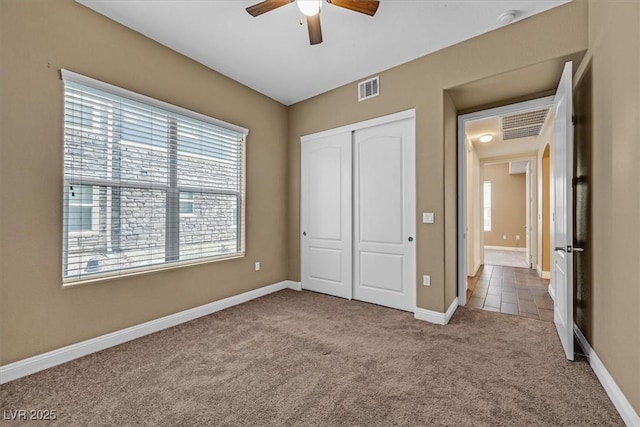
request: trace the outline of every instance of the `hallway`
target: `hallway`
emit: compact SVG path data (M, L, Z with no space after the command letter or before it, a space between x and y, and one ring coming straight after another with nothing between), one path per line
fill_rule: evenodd
M553 322L553 302L548 293L549 280L539 278L534 270L522 268L506 267L491 265L484 265L475 277L469 277L467 293L468 307L481 309L535 319L544 321Z

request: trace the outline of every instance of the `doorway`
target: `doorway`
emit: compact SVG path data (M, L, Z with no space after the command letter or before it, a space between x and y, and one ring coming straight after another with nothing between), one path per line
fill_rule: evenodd
M551 203L551 282L548 293L553 297L553 320L568 360L574 360L574 326L573 319L574 301L573 276L574 252L583 252L585 248L579 247L574 251L574 186L576 181L574 166L573 115L573 61L566 61L564 65L554 96L458 116L458 305L467 305L469 255L476 252L468 250L469 235L473 235L474 229L470 234L468 218L469 214L466 203L468 198L467 165L467 157L471 142L465 126L467 121L503 114L519 110L522 120L513 120L513 130L504 125L509 121L500 115L502 139L506 139L507 131L512 131L520 137L520 128L534 128L523 123L527 122L526 117L544 114L546 118L552 119L553 131L550 166L552 172L551 187L552 198ZM536 150L539 156L543 156L546 144L537 143ZM536 206L536 220L531 223L537 225L542 214ZM537 270L541 268L537 258L533 260ZM536 231L537 240L541 241L542 235ZM538 254L538 250L531 253Z
M415 311L416 272L415 251L415 117L413 109L405 112L302 137L301 142L301 268L302 288L344 298L359 300L411 312Z
M532 187L536 177L531 166L534 159L510 159L495 161L481 161L480 165L482 181L482 207L483 245L480 249L484 254L484 264L505 267L530 268L532 264L531 218L533 214L533 204L531 198L535 191Z
M467 306L550 322L554 320L553 302L548 292L549 280L538 274L542 261L541 253L544 245L549 246L548 238L544 239L543 217L548 216L549 178L544 176L548 171L549 146L553 138L553 125L551 109L553 98L549 97L478 112L460 117L460 129L465 138L466 186L466 220L464 227L467 239L466 250L467 269L465 299Z
M461 305L466 305L476 286L488 289L490 284L507 283L506 294L532 284L538 288L533 294L520 292L525 295L507 296L505 302L509 313L509 304L518 303L518 297L526 296L527 300L540 303L533 312L548 319L552 309L551 301L546 301L547 278L541 277L542 247L550 245L549 239L542 240L543 194L544 184L542 171L544 150L553 141L552 96L461 115L458 119L459 141L459 162L465 166L460 168L459 183L460 201L465 201L459 213L459 229L463 231L459 252L459 281L458 294Z

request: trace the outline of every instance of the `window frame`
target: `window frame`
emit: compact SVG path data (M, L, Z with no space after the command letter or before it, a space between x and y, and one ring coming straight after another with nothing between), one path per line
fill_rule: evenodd
M152 183L153 189L166 191L167 196L166 215L172 210L173 221L179 226L180 216L195 216L195 193L232 195L237 198L238 217L244 218L246 214L246 141L249 130L245 128L140 94L63 69L59 71L62 80L71 82L106 92L152 107L163 109L172 114L167 151L174 151L170 158L178 159L177 148L178 141L177 132L179 116L212 125L238 134L242 138L238 141L240 153L238 172L239 183L239 191L229 191L199 186L179 185L175 176L169 177L166 185ZM65 206L69 206L69 186L86 185L93 186L92 231L69 231L67 228L66 207L63 242L63 286L76 285L91 282L114 279L138 274L182 267L191 265L245 257L246 225L243 220L233 225L237 226L236 251L232 253L192 259L176 260L169 259L170 253L180 246L178 234L172 242L165 242L165 262L137 267L112 270L102 273L82 274L78 276L66 276L69 238L98 233L100 225L99 198L99 188L104 186L108 189L121 188L135 188L150 189L143 182L120 180L116 181L107 179L68 175L63 174L64 196ZM191 193L192 213L180 213L180 193ZM123 144L136 145L136 142L121 140ZM63 117L63 134L67 125ZM175 204L176 208L171 208L169 204ZM63 91L63 95L66 104L66 96ZM171 164L169 169L176 169Z
M179 191L179 213L181 217L192 217L196 216L195 209L195 201L194 192L186 191ZM182 212L183 203L190 205L190 212ZM190 199L183 199L182 195L190 194Z
M72 201L69 196L68 191L72 191L68 186L66 187L67 191L65 191L65 199L68 199L67 204L68 208L72 206L77 207L91 207L91 220L89 229L73 230L68 229L69 225L67 220L66 226L71 237L77 237L94 235L99 232L99 191L95 186L79 184L74 187L91 187L91 203L85 203L71 204Z

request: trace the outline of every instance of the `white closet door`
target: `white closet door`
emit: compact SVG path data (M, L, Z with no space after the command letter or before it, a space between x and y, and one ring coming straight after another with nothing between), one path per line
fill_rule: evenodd
M301 142L301 272L302 288L323 293L350 299L352 295L352 155L351 132L347 132Z
M414 119L408 119L356 131L354 141L354 299L413 312L415 308L416 275L415 270L415 145Z

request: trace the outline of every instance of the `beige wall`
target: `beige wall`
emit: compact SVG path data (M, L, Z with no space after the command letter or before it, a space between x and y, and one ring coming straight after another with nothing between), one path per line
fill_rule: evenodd
M585 61L593 63L594 127L594 314L592 346L636 410L640 411L640 298L637 268L640 263L640 160L638 145L640 138L640 2L624 1L575 1L560 7L381 73L381 96L358 104L354 83L287 108L85 8L71 0L0 0L0 109L0 365L285 279L299 279L299 137L303 135L411 108L417 110L417 212L435 211L436 224L417 224L418 276L431 273L432 287L418 287L418 306L444 312L454 294L456 208L449 193L455 186L455 149L451 147L454 107L443 90L590 48ZM62 160L61 122L62 88L57 69L65 68L249 128L247 168L247 257L63 290L61 286ZM263 262L260 273L252 271L255 260Z
M290 107L289 174L289 244L290 250L289 279L300 279L300 257L299 246L300 136L412 108L416 108L416 138L417 184L416 201L417 217L421 218L420 212L435 212L435 224L417 224L417 281L424 274L431 275L431 287L417 286L417 306L424 308L444 312L452 297L455 284L456 250L450 250L451 242L455 242L457 209L445 191L455 191L456 161L455 140L450 137L452 108L443 91L466 83L587 49L587 4L582 0L571 3L380 73L380 96L364 102L357 102L357 87L355 83L344 86Z
M1 123L0 162L0 281L0 364L5 364L103 334L286 279L288 266L287 217L287 156L288 111L286 107L190 60L70 0L0 0ZM251 129L247 142L247 254L245 258L201 265L67 289L61 288L62 207L62 83L57 72L64 68ZM260 260L261 272L254 272L253 262Z
M640 300L639 269L640 261L640 128L640 1L601 1L589 2L589 50L584 62L591 60L593 83L593 252L593 335L590 343L635 410L640 414ZM578 76L585 69L584 65L578 70Z
M490 181L492 189L491 214L491 231L484 231L484 246L497 246L513 248L525 248L526 202L526 174L509 175L509 163L498 163L496 164L485 164L481 165L482 182ZM520 240L516 242L516 235L520 236ZM506 235L506 240L502 238Z

